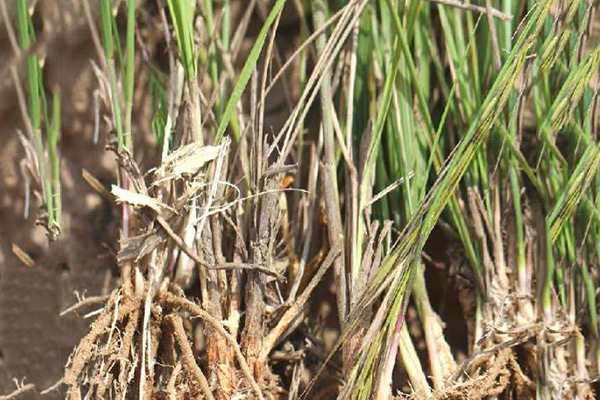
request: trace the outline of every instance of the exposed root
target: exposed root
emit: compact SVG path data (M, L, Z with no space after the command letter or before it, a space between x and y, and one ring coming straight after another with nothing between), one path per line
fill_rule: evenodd
M17 383L17 389L14 391L6 395L0 396L0 400L10 400L15 399L24 394L35 390L35 386L32 384L28 384L22 385Z
M66 369L63 381L68 387L68 398L75 399L81 398L84 386L98 398L123 398L137 386L134 382L144 379L143 392L137 393L145 398L153 397L157 382L163 382L159 390L171 398L176 398L174 386L178 397L189 390L191 395L195 390L200 390L206 399L215 399L215 392L199 365L190 340L185 333L184 320L177 312L182 311L193 317L198 317L228 344L235 356L240 369L237 375L247 383L237 385L239 395L249 387L253 393L253 398L264 399L263 394L253 375L236 339L224 329L222 324L199 306L182 296L182 292L173 285L151 298L151 320L148 334L150 346L143 348L143 322L141 317L145 306L143 299L115 290L109 297L106 305L92 326L89 333L82 339ZM141 359L144 355L147 359L144 366ZM143 375L141 368L147 369Z
M487 353L478 358L469 366L469 370L474 371L466 380L447 387L434 393L432 398L436 400L454 400L481 399L502 394L507 388L511 379L512 372L509 368L509 361L513 358L512 354L512 350L507 348L500 351L497 354Z
M89 332L81 341L70 364L65 371L64 382L71 387L70 392L79 388L79 377L84 369L95 357L98 350L98 339L108 330L113 319L113 310L109 302L101 314L93 324ZM121 312L117 317L118 321L122 320L128 313L133 311L138 305L133 299L125 302L121 308Z
M90 305L100 304L105 302L109 297L107 294L102 296L96 296L84 298L79 301L78 302L62 311L59 315L62 316L78 310L80 308Z
M175 296L166 292L161 300L167 304L175 308L182 308L191 313L201 318L219 333L229 344L234 350L237 359L243 373L259 399L263 399L262 393L258 385L254 379L249 366L236 340L225 330L220 322L216 320L201 308L197 305L187 299Z
M536 386L534 381L533 381L523 372L521 367L514 357L509 357L509 368L511 369L513 378L513 386L516 394L516 398L520 398L524 399L529 398L535 398Z
M121 347L118 354L118 359L120 363L120 370L118 378L118 388L121 393L125 393L128 382L128 368L131 363L129 359L128 355L133 345L133 340L138 322L140 309L136 309L130 315L124 332Z
M63 385L64 381L64 379L62 378L49 387L45 389L40 392L41 395L45 395L53 391L57 390Z
M183 323L180 317L173 315L169 315L167 320L173 328L176 340L182 353L183 365L183 369L194 378L196 382L200 387L206 398L210 400L214 399L207 380L205 376L196 362L193 352L191 348L184 330Z
M167 385L166 393L168 397L169 400L173 400L176 399L177 391L176 386L176 382L180 372L181 372L182 368L182 366L181 362L178 362L173 369Z

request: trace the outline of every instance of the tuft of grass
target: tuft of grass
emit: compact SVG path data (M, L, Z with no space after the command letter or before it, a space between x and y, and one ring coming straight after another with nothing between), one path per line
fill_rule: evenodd
M334 388L339 399L393 398L402 387L411 387L416 398L510 397L529 398L591 397L593 381L600 376L600 340L597 305L600 257L600 149L597 144L600 47L588 42L594 2L544 0L459 2L447 0L252 1L236 16L233 0L213 1L167 0L154 15L132 0L116 9L110 0L99 1L105 97L118 145L120 187L113 191L123 206L123 233L118 261L122 269L121 290L112 294L98 326L108 328L113 313L119 331L128 332L132 345L118 354L134 354L136 362L105 354L78 352L69 366L67 383L73 393L85 382L106 393L114 389L100 385L110 379L127 388L126 375L139 377L139 393L182 381L181 392L200 387L205 397L228 398L251 390L257 398L286 389L291 399ZM50 162L39 175L49 175L47 201L54 202L57 191L56 141L61 107L55 94L50 112L32 62L30 109L33 131L46 129ZM323 304L314 292L331 268L340 337L324 362L296 356L320 349L320 336L308 311ZM137 166L132 137L139 108L133 95L136 82L146 80L151 103L150 127L161 148L161 165L154 171L143 171ZM135 50L146 26L160 26L168 45L169 69L162 72ZM286 119L277 133L266 125L266 105L278 79L286 97ZM296 11L300 43L284 63L279 21ZM448 300L432 288L432 276L458 297L464 321L451 321L438 304ZM466 330L466 348L454 347L448 332ZM81 345L107 340L106 332L96 327ZM202 334L202 352L195 353L197 336L185 337L188 326ZM118 12L125 12L126 32L118 33ZM244 38L252 42L244 61L239 59ZM307 371L313 381L305 386L298 371ZM201 307L189 299L187 293L200 293ZM333 358L339 366L321 375ZM248 30L248 23L257 16L258 29ZM407 381L398 380L400 369L407 371ZM121 369L104 367L108 361L118 363Z
M39 178L44 206L47 215L42 217L42 223L47 227L49 239L55 240L60 232L61 202L60 167L60 158L57 147L61 124L60 115L60 98L57 92L53 92L51 105L46 102L46 89L43 84L42 60L35 54L28 54L26 58L27 102L28 109L25 123L28 125L27 130L32 136L33 146L36 153L36 167ZM30 9L26 0L17 0L16 4L18 36L18 43L22 52L28 53L36 40L32 17L33 9Z

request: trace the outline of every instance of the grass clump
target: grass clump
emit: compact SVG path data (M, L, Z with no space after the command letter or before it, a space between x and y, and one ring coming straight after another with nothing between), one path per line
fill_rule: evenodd
M122 208L120 248L116 258L122 280L68 363L64 379L70 398L92 393L95 397L313 398L379 399L406 396L417 398L592 398L600 370L597 299L600 221L598 195L600 152L597 142L600 46L592 30L596 7L593 1L562 1L336 0L222 2L175 0L157 3L99 1L98 21L85 1L91 32L101 28L99 81L109 122L109 148L116 153L119 181L111 191ZM33 131L47 120L51 177L48 198L53 199L59 103L53 100L52 119L32 118ZM149 31L159 26L168 51L148 56ZM315 315L331 309L336 340L328 341ZM283 94L285 118L272 124L267 121L277 90ZM155 168L144 168L136 150L157 142ZM293 47L283 39L281 23L292 14L297 29ZM147 116L137 102L137 90L152 97ZM463 319L453 319L441 304L452 300ZM31 114L46 109L44 96L30 101ZM155 138L150 140L141 127L145 118Z

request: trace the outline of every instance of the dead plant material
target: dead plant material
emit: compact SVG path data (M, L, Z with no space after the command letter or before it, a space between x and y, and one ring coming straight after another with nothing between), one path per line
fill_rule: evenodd
M112 196L110 192L102 183L99 179L94 176L91 172L84 168L82 171L82 177L88 184L92 188L101 195L104 200L105 200L110 204L114 204L114 196Z
M278 279L283 282L284 278L279 273L263 266L243 263L226 263L210 265L199 257L189 246L187 246L182 238L174 232L167 221L159 215L156 218L157 223L162 227L167 234L176 244L182 250L200 266L208 269L219 270L255 270Z
M28 254L19 246L15 243L13 243L12 246L12 251L15 256L26 266L30 268L34 267L35 266L35 262L32 257Z
M259 361L265 362L268 356L277 341L289 325L298 315L308 300L308 299L329 268L334 262L336 258L340 256L340 248L334 248L330 249L329 253L317 272L311 280L308 286L283 315L273 330L268 334L263 343L263 348L261 351Z
M169 180L177 178L182 178L187 175L195 175L200 172L203 166L207 163L214 160L218 156L221 149L220 146L203 146L198 143L192 143L178 149L166 157L161 165L155 172L156 177L155 184L159 184L165 180Z

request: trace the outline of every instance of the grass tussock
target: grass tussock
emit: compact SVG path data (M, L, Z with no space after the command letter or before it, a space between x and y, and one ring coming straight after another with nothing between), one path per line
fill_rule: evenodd
M106 298L79 301L69 312L100 301L104 304L89 331L71 355L62 382L69 398L299 398L382 399L401 397L445 399L522 398L593 398L600 371L597 295L600 256L599 145L600 50L595 0L480 1L418 0L133 1L82 0L98 56L92 63L97 79L98 131L119 164L111 199L121 218L119 250L120 285ZM60 174L57 140L61 122L58 94L47 104L39 56L26 55L28 97L24 102L28 175L36 182L46 227L54 238L60 223ZM35 39L27 1L18 1L19 52L26 51ZM328 339L318 315L329 306L335 340ZM274 122L270 110L277 94L284 99L285 118ZM449 319L442 306L450 292L462 319ZM155 161L140 160L138 148L154 148ZM453 331L466 337L462 345L451 338Z

